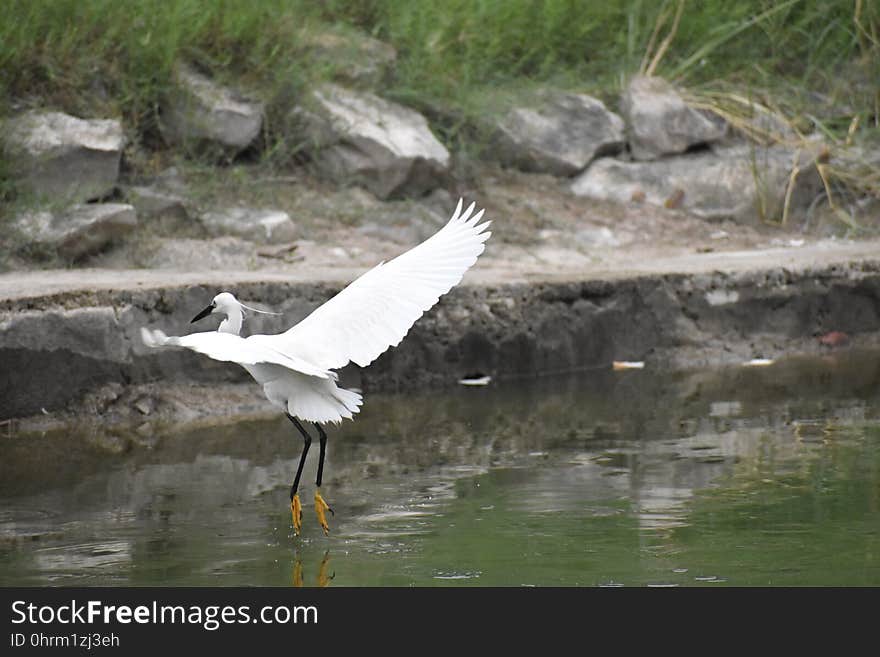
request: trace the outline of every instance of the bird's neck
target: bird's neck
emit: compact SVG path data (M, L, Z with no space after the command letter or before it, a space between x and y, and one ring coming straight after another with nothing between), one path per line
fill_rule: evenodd
M227 316L220 324L218 328L218 332L239 335L243 324L243 313L237 309L232 311Z

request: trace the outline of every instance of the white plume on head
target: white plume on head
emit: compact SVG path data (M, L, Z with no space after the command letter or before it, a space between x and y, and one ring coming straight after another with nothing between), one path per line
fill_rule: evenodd
M281 316L283 313L268 311L255 308L247 305L239 301L240 306L244 309L257 313L277 316Z

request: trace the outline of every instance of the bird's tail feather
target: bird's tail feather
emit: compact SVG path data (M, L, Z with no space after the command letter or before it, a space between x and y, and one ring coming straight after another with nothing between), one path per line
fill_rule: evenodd
M259 366L247 368L251 373L263 386L264 392L269 399L292 415L303 420L322 423L329 422L337 423L346 418L350 419L358 412L362 402L361 394L337 387L335 380L309 376L276 366Z
M358 393L338 387L332 381L321 381L321 390L313 388L306 394L298 395L288 399L288 412L308 421L340 423L342 419L352 419L355 414L359 412L363 397Z
M359 411L362 404L362 395L353 391L337 387L333 394L336 399L341 402L350 413L349 417Z

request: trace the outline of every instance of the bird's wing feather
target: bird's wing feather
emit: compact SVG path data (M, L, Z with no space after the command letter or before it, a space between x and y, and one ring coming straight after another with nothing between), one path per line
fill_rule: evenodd
M260 363L271 363L309 375L324 379L335 378L335 374L306 361L294 354L285 354L277 351L269 345L250 338L242 338L233 334L212 331L195 333L183 336L168 336L158 329L152 330L141 328L141 334L144 344L150 347L172 346L183 347L201 353L219 361L234 362L243 365L252 365Z
M455 212L447 224L435 234L409 251L368 271L285 333L272 336L262 336L261 340L274 346L276 350L290 356L297 356L327 370L343 367L350 361L365 367L390 347L398 345L415 322L461 279L485 248L484 243L492 233L485 230L491 222L479 223L484 211L473 214L474 203L463 212L461 199Z

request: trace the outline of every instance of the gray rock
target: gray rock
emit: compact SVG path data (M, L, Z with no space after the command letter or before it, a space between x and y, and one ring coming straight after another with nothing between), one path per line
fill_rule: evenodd
M637 76L632 79L623 94L622 109L627 126L629 145L634 158L640 160L652 160L664 155L682 153L692 146L721 139L726 134L726 123L712 120L702 113L688 105L671 84L661 78Z
M709 151L645 162L626 162L609 158L599 159L572 183L571 188L575 195L626 203L636 200L671 208L679 208L706 219L730 218L745 223L756 223L764 219L778 220L781 216L792 166L798 156L801 171L796 180L789 213L805 209L822 188L820 179L808 156L780 147L760 147L738 146L714 152Z
M601 101L586 95L553 91L542 91L532 106L512 108L494 126L497 158L503 163L527 171L569 176L580 172L597 156L621 151L624 143L624 123L620 117L607 109Z
M210 235L216 237L230 235L237 236L253 242L262 243L291 242L296 238L296 227L287 212L276 210L264 210L238 207L218 211L208 212L202 215L201 222Z
M62 213L54 213L46 211L36 211L23 214L15 221L15 227L31 242L55 250L63 257L75 259L98 252L108 244L123 237L132 231L138 224L134 209L131 205L115 203L87 204L74 206Z
M6 147L11 158L16 161L15 171L20 173L22 185L31 192L54 201L78 202L99 198L111 192L116 185L124 140L121 123L116 120L84 120L59 112L31 111L10 120L4 126Z
M39 413L42 407L52 409L73 399L80 399L84 392L120 379L122 364L130 360L129 347L117 321L115 310L111 307L89 307L69 310L31 311L0 316L0 349L4 366L0 372L0 406L6 413ZM28 370L31 376L14 375Z
M129 360L128 348L120 333L115 313L112 307L87 307L68 310L36 311L18 313L4 317L0 324L0 333L4 347L8 349L39 350L53 351L62 350L81 356L120 363Z
M164 229L173 229L187 224L189 219L184 199L176 194L162 191L153 187L136 186L126 189L126 198L134 208L141 223L155 224Z
M156 407L156 403L154 398L147 396L142 396L133 403L134 408L139 411L143 415L149 415L155 411Z
M264 107L263 103L246 97L234 90L220 85L186 65L177 65L174 71L173 88L162 108L160 128L164 137L172 143L208 144L234 152L242 150L251 144L260 132L263 123Z
M376 88L388 79L397 59L397 53L393 46L358 32L349 31L344 34L331 31L316 32L310 31L305 34L303 43L306 54L322 66L331 68L332 78L343 83L359 87Z
M396 203L387 203L377 208L366 210L362 216L362 225L357 228L359 233L388 242L412 246L428 238L439 230L449 220L447 216L434 209L429 204L403 201ZM441 209L448 213L449 203Z
M332 84L324 84L310 94L305 105L294 110L295 118L312 150L315 165L320 173L334 182L364 186L380 198L424 193L441 185L447 178L450 154L429 129L427 122L421 114L367 92L357 92Z

